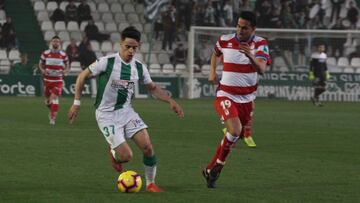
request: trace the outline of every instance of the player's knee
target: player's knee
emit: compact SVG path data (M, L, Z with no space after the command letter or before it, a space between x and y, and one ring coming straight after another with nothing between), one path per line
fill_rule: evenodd
M124 154L123 161L124 162L128 162L132 159L133 155L131 151L130 153L126 154Z
M52 101L52 104L59 104L59 99L58 98L54 98L50 101Z
M147 144L142 147L143 154L146 156L152 156L154 154L153 151L153 147L151 143Z
M228 131L232 136L236 137L240 137L242 132L241 129L231 129L233 130L228 130Z
M118 156L119 162L125 163L126 162L128 162L132 159L133 155L132 151L124 151L118 154L119 158Z

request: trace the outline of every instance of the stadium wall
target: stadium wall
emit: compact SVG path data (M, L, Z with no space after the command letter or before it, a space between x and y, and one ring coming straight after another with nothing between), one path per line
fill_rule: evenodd
M259 98L269 98L282 99L292 101L309 101L313 91L311 82L309 81L307 73L291 72L268 72L261 76L257 93ZM338 73L333 73L327 85L327 91L321 96L323 101L339 101L360 102L360 74ZM39 76L20 76L16 77L5 75L0 75L0 96L42 96L43 92L42 78ZM159 86L167 91L169 95L175 98L185 98L189 81L187 77L173 76L175 77L153 77L153 79ZM195 98L214 98L217 86L208 82L206 77L195 77L192 82L194 85L191 91ZM76 79L76 76L69 76L64 79L65 84L63 90L63 96L73 96ZM95 79L87 81L84 88L83 95L88 97L96 95L96 84ZM149 96L143 85L136 85L135 94L135 98L148 98Z

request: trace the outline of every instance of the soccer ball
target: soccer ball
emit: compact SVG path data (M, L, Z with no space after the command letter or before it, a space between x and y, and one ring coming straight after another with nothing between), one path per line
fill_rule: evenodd
M142 186L142 181L141 177L137 172L133 171L128 171L121 173L120 176L119 175L117 183L118 188L121 192L128 193L134 193L139 192Z

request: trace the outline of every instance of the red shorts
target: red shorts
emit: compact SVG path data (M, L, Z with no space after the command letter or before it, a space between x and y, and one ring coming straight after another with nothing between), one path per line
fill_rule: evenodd
M214 103L215 108L221 119L225 121L229 119L229 118L233 118L238 117L240 120L242 125L245 126L251 119L251 114L253 107L253 102L243 103L237 103L226 97L217 97Z
M52 94L59 96L61 96L62 92L63 83L62 81L60 82L50 82L44 81L44 91L45 97L49 97Z

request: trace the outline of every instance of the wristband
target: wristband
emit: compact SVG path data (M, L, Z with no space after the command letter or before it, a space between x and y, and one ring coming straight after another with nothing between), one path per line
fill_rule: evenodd
M73 105L80 106L81 105L81 101L76 99L75 99L73 103Z

